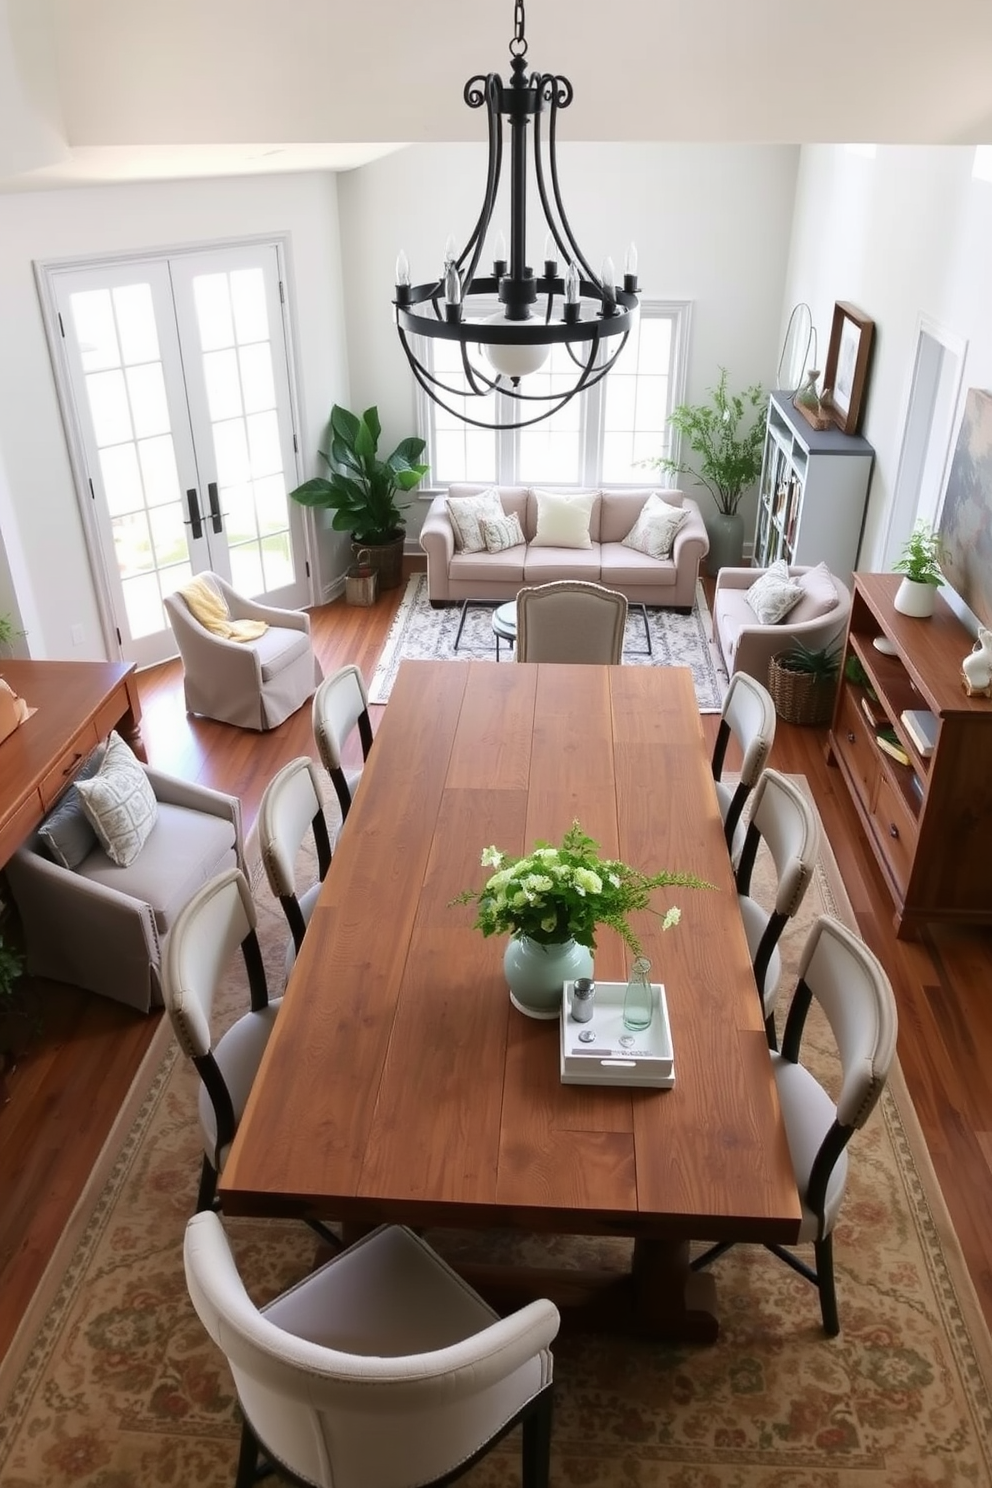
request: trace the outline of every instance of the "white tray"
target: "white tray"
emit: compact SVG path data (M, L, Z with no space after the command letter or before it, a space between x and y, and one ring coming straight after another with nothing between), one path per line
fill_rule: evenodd
M622 1015L627 983L597 982L592 1018L585 1023L576 1022L570 1014L572 981L564 981L560 1028L560 1073L562 1083L644 1086L670 1089L675 1083L674 1057L664 984L651 983L655 1009L651 1024L643 1033L635 1034L633 1046L624 1046L619 1040L626 1035ZM595 1039L589 1043L579 1042L579 1034L587 1030L594 1031Z

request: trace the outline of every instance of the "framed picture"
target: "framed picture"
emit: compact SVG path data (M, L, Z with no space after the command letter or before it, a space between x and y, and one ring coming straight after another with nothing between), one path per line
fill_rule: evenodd
M834 423L847 435L859 432L865 397L875 323L849 303L836 301L823 380L824 392L821 396L821 403L829 413Z

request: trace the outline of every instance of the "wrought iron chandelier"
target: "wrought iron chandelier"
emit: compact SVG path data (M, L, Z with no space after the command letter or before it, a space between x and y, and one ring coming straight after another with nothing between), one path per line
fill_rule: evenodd
M524 4L515 0L513 38L509 45L512 77L507 86L497 74L475 75L465 84L464 99L470 108L487 108L489 144L484 202L476 226L460 254L449 238L439 279L413 286L405 252L397 257L395 309L399 337L417 382L433 400L462 421L483 428L496 428L498 418L471 418L460 405L466 396L482 398L498 391L515 402L513 421L500 420L499 427L522 428L548 417L608 373L625 344L637 312L637 261L633 244L627 251L622 290L616 287L612 261L606 259L597 277L574 238L561 200L556 157L557 115L572 102L573 87L562 75L527 73ZM534 174L546 229L544 272L538 277L526 262L528 127L532 126ZM510 128L509 259L501 231L492 242L492 274L477 273L497 201L503 158L503 117ZM564 343L575 366L575 379L566 391L546 394L523 392L520 379L540 369L554 345ZM465 386L451 387L424 364L415 351L414 336L458 342ZM498 298L502 309L494 315L468 312ZM548 111L547 147L541 139L541 117Z

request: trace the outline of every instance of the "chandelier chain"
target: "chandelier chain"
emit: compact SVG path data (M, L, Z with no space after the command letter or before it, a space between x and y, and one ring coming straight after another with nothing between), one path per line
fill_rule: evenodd
M514 35L509 48L511 55L515 57L522 57L526 55L527 49L527 44L524 33L525 27L524 5L523 0L515 0L514 11Z

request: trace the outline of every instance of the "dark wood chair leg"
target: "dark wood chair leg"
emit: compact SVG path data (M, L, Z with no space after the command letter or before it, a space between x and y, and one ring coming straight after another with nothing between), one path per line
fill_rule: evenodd
M828 1235L822 1239L814 1242L817 1284L819 1292L824 1332L829 1337L836 1337L840 1331L832 1250L832 1235Z
M536 1399L533 1410L524 1417L522 1428L522 1488L547 1488L550 1474L550 1453L553 1412L553 1388L549 1384Z

